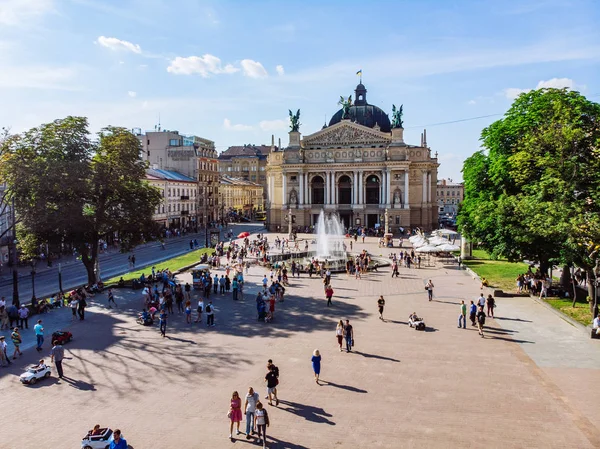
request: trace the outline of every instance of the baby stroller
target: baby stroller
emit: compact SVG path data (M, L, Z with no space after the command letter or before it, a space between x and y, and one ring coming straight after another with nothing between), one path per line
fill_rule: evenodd
M426 326L424 320L416 315L416 313L414 313L409 316L409 320L408 323L410 327L415 329L416 330L425 330Z

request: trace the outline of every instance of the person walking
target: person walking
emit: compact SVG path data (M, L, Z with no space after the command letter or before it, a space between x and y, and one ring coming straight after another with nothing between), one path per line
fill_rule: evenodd
M192 318L191 301L189 300L187 300L185 304L185 309L186 323L190 324L191 326L192 322Z
M34 330L36 337L37 342L36 349L38 352L42 351L42 347L44 340L44 329L42 325L42 320L38 320L36 325L34 326Z
M78 313L81 321L85 319L85 308L87 307L87 303L84 295L79 299L78 304Z
M479 297L477 301L477 306L483 308L485 307L485 301L486 303L485 297L483 293L484 292L481 292Z
M166 336L167 320L168 315L166 310L162 309L161 310L159 315L160 327L160 332L163 338Z
M19 332L19 328L17 327L16 326L11 334L11 339L15 349L14 350L13 357L11 358L16 359L16 354L22 355L22 353L20 350L20 346L22 342L22 339Z
M483 338L484 338L483 329L483 327L485 323L486 316L483 307L479 307L479 311L477 313L477 325L479 333L479 335Z
M248 392L245 398L244 408L246 419L246 438L248 441L251 437L251 433L254 434L254 429L255 425L254 414L256 410L256 406L259 401L259 394L254 391L253 387L249 387Z
M342 320L340 320L337 325L336 328L336 337L338 344L340 352L342 352L342 344L344 336L344 324Z
M29 309L24 305L26 304L21 304L21 307L20 307L18 312L19 316L19 326L21 330L23 330L25 325L26 330L27 328L28 330L28 325Z
M433 296L433 292L434 284L433 285L431 278L426 285L425 288L428 294L428 300L431 301L432 301Z
M207 326L211 326L213 327L215 326L214 321L214 307L211 300L209 303L206 307L207 322Z
M5 360L9 366L12 363L8 355L7 344L5 341L5 336L0 336L0 356L4 362Z
M385 301L382 295L381 295L379 299L377 300L379 315L380 315L379 318L380 320L385 321L383 317L384 308L385 304Z
M277 391L278 377L275 372L275 368L272 364L265 377L265 381L267 385L267 398L269 401L269 405L273 405L272 401L275 399L277 405L279 405L279 401L277 397Z
M325 289L325 295L327 299L327 305L328 307L332 305L332 297L334 293L334 291L330 284L328 284Z
M462 323L462 328L465 329L466 327L466 314L467 310L466 305L463 300L461 300L460 311L458 319L458 328L461 328L461 321Z
M109 288L108 291L107 296L108 294L108 304L109 308L112 308L111 301L113 305L114 303L115 308L117 307L116 303L114 300L114 296L113 292L111 288Z
M238 300L238 294L239 288L238 281L236 276L234 276L233 279L231 286L232 288L232 294L233 300Z
M469 313L469 317L473 326L477 325L476 324L476 318L477 308L472 300L471 302L470 300Z
M353 333L353 327L349 322L349 320L346 320L346 323L344 327L344 335L346 343L346 352L350 353L354 344Z
M71 300L69 304L70 307L72 312L72 321L76 320L77 318L77 312L79 301L76 295L74 295Z
M232 434L233 432L234 422L237 426L236 435L240 434L239 426L242 419L241 404L241 400L237 391L234 391L232 394L228 415L230 419L230 429L229 438L232 439Z
M261 444L262 442L263 449L267 448L266 447L266 440L267 436L266 433L266 429L270 424L267 410L263 408L262 402L257 402L256 409L254 414L255 418L255 425L259 440L258 443Z
M59 378L63 378L63 371L62 362L64 358L64 349L58 340L53 342L53 347L51 351L51 359L55 364Z
M486 300L487 310L487 316L493 318L494 318L495 298L490 294L488 294L488 296Z
M186 283L184 287L185 295L186 300L191 300L191 287L189 283Z
M199 298L197 309L197 319L194 321L197 323L199 322L201 325L202 321L202 314L204 310L204 303L202 298Z
M321 367L321 357L320 353L318 349L315 349L314 351L311 359L316 383L319 384L319 378Z

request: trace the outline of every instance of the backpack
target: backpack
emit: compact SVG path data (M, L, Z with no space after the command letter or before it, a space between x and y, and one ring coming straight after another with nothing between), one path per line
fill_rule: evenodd
M483 313L478 316L478 321L481 325L485 324L485 313L484 315Z
M207 305L205 309L206 313L210 313L212 309L210 305L211 304Z
M272 369L274 373L277 378L279 377L279 368L277 366L273 366Z

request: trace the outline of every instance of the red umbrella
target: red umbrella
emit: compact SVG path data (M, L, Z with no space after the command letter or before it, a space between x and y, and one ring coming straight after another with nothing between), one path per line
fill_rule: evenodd
M251 234L248 232L243 232L238 235L238 238L244 238L249 236Z

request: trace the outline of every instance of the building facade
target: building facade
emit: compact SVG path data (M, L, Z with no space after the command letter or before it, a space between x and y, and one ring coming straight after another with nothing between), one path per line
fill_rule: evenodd
M459 204L461 203L464 197L464 187L463 183L456 183L449 179L440 179L437 184L437 196L438 210L440 215L456 216Z
M153 186L159 189L162 193L162 201L157 207L153 216L154 221L158 223L164 228L179 229L196 229L196 223L195 217L197 212L198 184L194 179L177 172L167 170L155 169L146 169L146 180Z
M328 125L319 131L302 138L299 132L292 127L287 148L269 153L267 169L267 224L270 230L287 229L286 215L292 212L296 226L303 227L316 224L319 212L338 213L345 227L364 226L371 228L383 227L387 215L390 232L398 233L400 228L419 227L428 231L438 225L438 210L436 205L437 157L433 157L426 141L426 131L422 134L420 146L404 143L401 113L395 115L393 127L387 114L378 107L367 103L365 86L360 82L355 91L355 103L351 106L345 106L334 115Z
M218 158L220 175L244 180L259 184L263 187L264 201L266 201L267 181L266 171L269 153L278 149L274 144L273 136L271 146L265 145L253 145L233 146L222 152Z
M11 247L14 238L13 221L13 216L12 203L6 199L5 195L6 191L6 184L0 184L0 268L7 265L9 263L11 255Z
M264 200L263 196L264 190L262 185L257 183L240 178L235 178L227 176L221 176L220 181L220 194L222 201L222 215L223 217L232 212L238 215L253 220L259 213L264 211Z
M138 130L134 130L142 145L143 153L143 159L149 162L151 168L169 171L178 173L194 180L198 185L194 214L189 217L194 226L203 226L208 222L216 221L219 207L218 202L218 172L217 155L213 141L196 136L183 135L176 131L160 130L156 131L149 131L143 134Z

